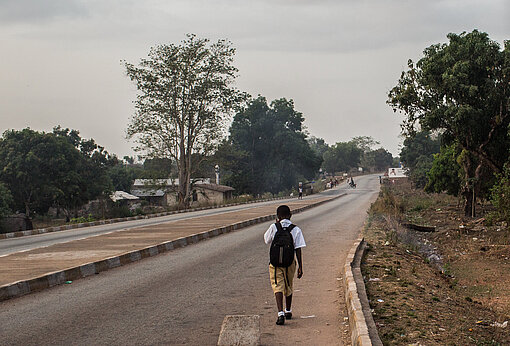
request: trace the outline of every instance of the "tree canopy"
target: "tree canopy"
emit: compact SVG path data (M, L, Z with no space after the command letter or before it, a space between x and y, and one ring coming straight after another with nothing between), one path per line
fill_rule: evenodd
M508 134L510 106L509 102L510 90L510 61L509 57L510 41L505 41L504 50L485 33L475 30L471 33L449 34L447 43L433 45L425 49L423 57L416 64L409 59L408 70L403 72L397 84L389 93L388 104L407 115L402 127L403 135L412 135L418 129L440 132L445 145L456 144L467 153L461 163L465 173L463 193L466 199L466 214L471 211L473 185L477 193L483 192L480 183L482 179L480 173L487 168L494 173L500 173L507 158L510 141ZM473 178L477 183L473 184L469 183Z
M392 154L383 148L380 148L375 150L370 150L364 153L363 154L361 160L361 165L364 171L371 172L369 171L376 172L381 172L392 166L393 158Z
M432 167L434 160L434 155L440 152L441 141L439 137L431 135L430 131L420 131L404 139L403 145L400 154L400 160L407 169L409 177L416 186L422 188L426 186L428 180L427 173Z
M235 115L230 130L230 143L233 149L223 147L224 151L221 155L225 156L229 155L237 158L237 167L232 167L232 177L239 180L232 180L233 185L242 192L260 193L267 192L275 193L290 189L297 184L299 179L308 178L313 178L319 168L321 160L312 150L308 144L306 135L303 129L304 116L294 109L294 101L283 98L275 100L269 105L264 97L260 96L249 102L248 106Z
M0 181L4 183L11 192L14 210L24 211L29 217L33 211L46 212L50 206L59 206L68 211L74 210L94 198L109 190L110 184L106 176L105 167L115 160L92 140L84 140L79 137L78 131L56 127L53 133L38 132L28 128L19 131L13 130L5 131L0 141Z
M448 146L444 146L440 149L440 153L433 154L433 160L426 174L427 178L425 182L425 191L432 192L442 192L446 191L449 194L457 196L460 193L462 177L461 168L458 162L459 152L459 148L455 145ZM422 160L422 162L427 162L426 160Z
M194 35L190 35L179 45L171 44L161 45L151 48L148 57L140 61L139 66L124 62L127 75L135 84L139 92L135 104L136 111L130 122L127 132L129 138L134 138L138 144L137 149L145 153L146 157L168 158L173 160L177 165L179 180L178 199L182 207L188 206L191 194L190 179L194 169L192 158L193 153L209 154L215 148L223 134L223 126L227 115L243 101L244 95L233 86L238 71L233 65L235 50L228 40L220 40L211 44L208 39L199 38Z
M326 171L332 173L345 171L344 172L359 168L361 157L363 150L357 146L357 143L351 141L349 142L339 142L329 148L323 155L324 161L322 166Z

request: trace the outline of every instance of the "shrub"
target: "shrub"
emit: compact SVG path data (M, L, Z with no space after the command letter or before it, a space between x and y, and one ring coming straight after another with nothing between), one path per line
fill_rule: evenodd
M503 173L497 175L497 183L492 187L491 192L491 200L493 204L496 209L495 214L497 218L506 221L510 221L510 164L506 163Z
M82 216L81 217L73 218L70 220L70 223L74 224L81 223L91 222L95 221L94 217L90 214L86 217Z
M372 212L380 214L387 214L395 216L402 214L405 210L405 208L402 201L392 192L390 188L383 186L380 191L378 200L372 204L371 209Z

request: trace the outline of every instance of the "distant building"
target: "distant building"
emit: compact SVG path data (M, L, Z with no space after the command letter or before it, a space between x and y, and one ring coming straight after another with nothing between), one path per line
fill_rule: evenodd
M126 206L131 210L133 210L140 206L140 197L136 196L135 196L124 191L116 191L110 195L110 199L115 203L122 206Z
M165 206L173 206L178 204L178 196L177 192L178 184L178 179L136 179L131 190L131 194L147 201L152 205ZM210 179L195 179L192 184L191 205L207 204L222 204L227 200L232 198L232 194L234 188L227 186L218 184L210 183Z

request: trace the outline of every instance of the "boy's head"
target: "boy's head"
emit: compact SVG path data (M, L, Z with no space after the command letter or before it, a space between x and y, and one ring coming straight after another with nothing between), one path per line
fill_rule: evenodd
M286 219L290 219L292 214L291 213L290 208L286 205L282 205L278 207L276 212L277 214L277 218L280 220Z

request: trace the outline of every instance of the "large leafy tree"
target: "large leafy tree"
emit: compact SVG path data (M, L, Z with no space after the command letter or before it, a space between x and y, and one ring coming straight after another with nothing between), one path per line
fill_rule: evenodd
M308 144L306 134L303 128L304 116L294 109L293 101L284 98L272 101L269 106L264 97L260 96L251 101L247 107L235 115L230 131L230 144L235 148L226 153L236 156L240 159L239 167L233 171L233 175L239 184L236 188L241 192L257 193L270 192L275 193L292 188L298 183L299 179L312 178L319 168L321 160L312 150Z
M407 116L402 126L404 135L411 135L420 127L424 130L436 130L441 132L443 141L447 145L457 143L467 154L462 162L465 176L462 192L465 198L465 215L472 214L473 188L479 194L482 180L481 173L488 168L495 173L500 173L507 158L509 143L507 129L510 122L510 106L509 102L510 88L509 60L510 41L505 41L505 47L502 51L498 43L489 39L488 34L475 30L470 33L448 34L449 43L431 45L424 52L424 56L415 64L409 60L408 70L403 72L397 85L390 91L388 102L395 110L399 110Z
M129 192L134 182L137 177L138 172L142 172L141 168L130 167L130 166L120 163L108 169L107 172L109 178L112 184L113 190L118 191L124 191Z
M12 193L14 210L24 211L28 217L34 208L48 206L44 201L46 196L51 196L53 188L50 182L53 178L54 169L48 165L55 153L57 144L53 137L32 130L28 128L20 131L11 130L4 132L2 139L0 139L0 179L8 188Z
M349 142L339 142L329 148L323 155L324 161L322 167L328 172L333 173L343 171L348 171L353 169L359 167L361 159L363 153L363 149L359 148L356 142L351 141Z
M195 153L201 153L205 157L212 151L223 134L223 127L226 117L243 99L244 95L233 86L236 76L237 70L233 65L235 50L229 41L221 40L211 44L208 39L199 38L194 35L190 35L180 44L161 45L151 48L148 57L141 60L138 66L124 62L127 76L136 84L139 94L135 102L136 111L130 122L127 131L129 138L135 138L138 144L137 150L143 151L147 157L167 158L176 162L179 180L178 197L180 207L188 207L191 194L190 181L194 168L191 156Z
M19 131L13 130L6 131L0 141L0 181L4 183L11 192L14 210L23 211L30 217L33 211L44 213L51 206L57 206L63 209L68 214L89 201L110 190L111 183L106 174L106 168L116 163L116 158L111 156L102 148L96 145L93 140L82 140L77 131L56 127L53 133L38 132L28 128Z
M429 131L420 131L404 139L403 146L400 153L400 159L403 164L408 170L409 177L416 186L422 188L426 185L428 180L427 175L433 164L434 160L434 154L440 153L441 139L437 136L432 136Z
M237 193L254 193L251 189L254 185L252 179L252 171L253 163L250 159L250 153L239 148L239 146L232 143L232 139L228 138L221 143L211 160L211 166L218 165L220 170L221 183L234 187Z
M451 145L449 146L444 146L440 149L440 153L433 154L434 158L430 167L427 166L428 169L426 175L427 179L424 187L426 192L436 192L440 193L445 191L449 194L457 196L460 192L463 176L461 171L461 167L458 162L461 154L457 145ZM428 156L416 163L418 167L423 163L428 162Z
M50 133L40 133L27 128L20 131L11 130L4 133L0 143L0 180L7 185L12 194L15 209L24 211L29 217L34 209L43 212L52 205L62 189L74 184L77 178L74 170L80 158L80 154L69 142Z
M353 137L350 142L351 142L357 147L362 150L363 154L367 152L372 151L372 148L381 143L368 136L356 136L358 137Z
M145 175L145 178L154 178L156 179L164 177L170 177L172 170L172 160L168 158L148 158L143 162L143 167Z
M329 149L329 145L327 144L323 138L319 138L312 136L308 139L309 147L314 151L316 155L322 158L325 152Z
M73 212L76 213L77 209L89 201L109 193L114 189L108 171L119 163L118 158L114 155L110 154L105 148L97 144L94 139L82 139L78 131L58 126L53 129L53 134L58 140L62 140L73 146L75 150L70 150L68 157L68 162L62 162L65 166L59 170L60 174L56 175L54 179L56 192L54 197L56 205L63 208L68 216Z
M361 164L365 171L380 172L385 170L391 166L393 161L393 155L384 148L380 148L375 150L370 150L364 153L361 160Z
M432 136L429 131L420 131L411 136L409 136L404 139L402 148L400 154L400 160L405 166L411 170L421 161L427 158L431 158L435 154L440 152L441 141L439 136Z

